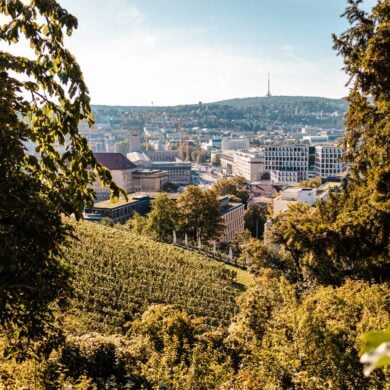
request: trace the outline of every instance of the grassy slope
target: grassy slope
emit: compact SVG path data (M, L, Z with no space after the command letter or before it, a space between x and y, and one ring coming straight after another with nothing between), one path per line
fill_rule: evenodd
M145 237L138 236L125 231L86 222L74 223L79 241L73 241L72 245L65 251L66 257L75 270L74 283L77 295L73 304L73 321L72 332L97 331L108 333L123 331L124 324L138 316L152 303L172 304L194 315L205 317L208 324L212 326L225 325L236 311L236 298L244 287L235 281L235 272L212 260L167 244L157 243Z

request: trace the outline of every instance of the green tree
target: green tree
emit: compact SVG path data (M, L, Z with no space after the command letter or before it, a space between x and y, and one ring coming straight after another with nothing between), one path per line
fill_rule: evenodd
M179 187L177 184L167 181L169 182L164 183L161 189L162 192L174 193L177 192L177 191Z
M248 229L251 233L253 237L258 238L262 238L264 230L264 225L267 219L267 211L265 208L258 205L250 204L244 214L245 229Z
M220 195L233 195L240 199L245 205L248 201L249 195L249 189L247 180L241 176L235 176L230 178L221 178L214 184L214 188L216 192Z
M11 48L24 38L29 42L31 50L28 57L17 56L5 50L0 51L0 179L2 190L0 196L0 332L5 335L8 342L5 352L8 356L15 354L21 359L34 352L41 356L46 355L60 340L53 313L63 307L69 294L68 269L61 259L60 245L69 233L69 229L61 220L61 215L74 215L80 219L85 205L92 206L95 196L89 185L98 176L118 196L120 191L111 180L109 172L97 163L84 138L78 133L77 126L80 120L86 120L92 126L93 120L89 103L90 99L79 66L70 52L63 45L64 29L69 36L77 26L77 20L53 0L35 1L28 4L19 0L0 0L0 13L2 20L0 31L0 42ZM28 142L32 143L39 158L29 154L24 145ZM59 153L54 144L63 145L65 153Z
M365 378L358 357L364 339L363 335L368 330L373 329L388 321L388 286L384 284L373 284L361 281L348 281L340 288L320 287L299 299L293 286L284 279L271 271L263 273L253 286L239 298L240 310L229 329L230 334L224 342L237 352L240 358L233 388L238 388L259 389L287 388L306 389L332 388L343 389L385 389L386 372L378 370L369 378Z
M217 194L212 190L204 190L197 186L190 185L186 187L184 193L179 196L177 202L177 206L179 210L179 228L182 233L187 233L189 238L196 240L200 237L203 240L207 240L219 237L223 229L223 222L221 216Z
M133 232L137 234L144 234L146 231L146 226L147 222L146 218L142 215L136 212L132 216L126 223L126 227L127 227Z
M194 161L199 164L207 162L208 158L208 152L202 149L197 149L193 151L192 150L191 157L192 161Z
M286 215L279 218L272 229L274 242L283 245L293 257L296 264L304 264L304 268L319 281L326 283L339 283L346 277L354 277L383 280L388 270L390 227L390 98L389 64L390 60L390 6L388 1L378 1L377 5L368 13L359 8L360 0L349 0L345 15L352 26L339 36L334 36L334 46L344 59L345 70L350 77L349 109L346 115L344 145L346 162L351 166L347 182L341 192L332 194L326 203L319 202L317 207L304 215L296 208Z
M165 241L172 242L173 231L177 229L179 214L175 200L169 199L167 193L160 193L152 202L152 208L151 212L147 215L146 230L154 236L160 240Z

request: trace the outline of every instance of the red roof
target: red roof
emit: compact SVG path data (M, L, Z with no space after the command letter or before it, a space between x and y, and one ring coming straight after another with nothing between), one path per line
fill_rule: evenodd
M122 170L133 169L137 166L130 161L121 153L94 153L94 155L97 161L108 169L111 170Z

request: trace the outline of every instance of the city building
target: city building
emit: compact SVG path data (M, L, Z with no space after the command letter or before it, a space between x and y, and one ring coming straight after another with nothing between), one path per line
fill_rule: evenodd
M97 222L104 218L110 218L116 223L123 223L132 217L135 212L145 215L150 211L150 196L139 194L140 195L134 194L132 195L128 195L128 201L121 199L114 203L109 200L102 201L97 203L91 208L86 208L84 211L84 219L88 221Z
M336 176L343 172L346 167L342 160L343 152L343 147L327 146L315 146L315 172L317 177L331 177Z
M241 138L235 137L231 138L227 137L223 137L221 145L222 151L229 150L245 150L249 149L249 139L247 138Z
M180 150L161 150L163 151L157 150L152 150L154 151L150 151L146 152L146 154L152 162L176 162L180 157Z
M311 135L309 136L303 136L303 142L306 143L306 142L310 144L311 145L325 144L329 142L329 136L327 135Z
M204 142L201 144L201 148L206 151L214 150L218 150L222 149L222 137L213 136L212 138L207 141L209 142Z
M286 210L288 209L288 205L294 204L300 202L305 203L310 205L314 205L316 201L316 197L317 189L315 188L289 188L283 191L282 191L280 195L274 199L273 204L273 216L275 217Z
M144 139L141 124L135 123L130 123L125 126L128 131L128 140L129 148L128 152L140 152L141 150L141 144L143 143Z
M169 162L171 161L163 162L159 162L155 161L157 162L153 162L151 167L155 169L167 171L168 173L168 181L178 185L185 185L191 182L191 162Z
M238 176L242 176L250 182L255 181L259 181L264 171L265 166L264 161L264 154L258 151L256 152L248 152L232 151L228 150L223 152L219 154L219 156L221 167L224 173L228 175Z
M151 210L151 201L156 198L156 193L143 193L128 194L128 201L121 199L117 202L113 203L109 200L96 203L93 208L86 208L84 212L84 218L89 221L99 222L102 218L106 217L111 219L115 222L124 223L133 216L135 212L145 215ZM219 206L224 225L224 229L220 239L223 242L230 242L239 234L244 230L244 204L230 201L229 196L221 196L219 199ZM169 194L170 199L177 199L177 194Z
M124 189L128 193L134 192L133 172L137 166L127 159L122 153L94 153L96 160L110 171L113 180L116 184ZM104 200L109 198L110 193L109 188L103 187L99 180L92 184L92 188L95 192L98 200Z
M264 154L261 152L236 152L232 155L234 156L233 171L233 175L240 176L244 177L247 181L251 182L260 180L260 178L264 171Z
M226 151L218 154L219 157L222 170L226 175L233 175L234 159L234 153L231 151Z
M133 173L134 188L135 192L158 192L162 191L164 184L168 182L169 177L168 172L160 170L152 169L136 169Z
M139 167L151 167L152 163L150 159L146 153L144 152L131 152L126 154L127 158L134 164Z
M221 241L226 243L230 242L238 235L244 231L244 204L239 202L231 202L228 196L222 196L219 200L219 204L222 218L225 226L222 234L220 238Z
M265 157L265 170L270 172L271 183L282 183L287 184L300 182L308 179L309 163L309 147L302 145L271 145L265 147L264 153Z

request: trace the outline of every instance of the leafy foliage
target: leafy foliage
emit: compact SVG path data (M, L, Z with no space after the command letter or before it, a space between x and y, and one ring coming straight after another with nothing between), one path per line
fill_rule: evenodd
M230 178L221 178L215 183L213 187L216 192L220 195L233 195L240 199L245 205L248 201L249 195L249 189L247 180L241 176L235 176Z
M173 231L177 230L177 226L179 217L179 211L176 204L176 201L168 198L167 194L163 193L156 197L152 202L152 210L147 216L146 231L150 233L159 240L172 242Z
M244 383L248 389L265 388L293 388L316 389L324 387L347 389L351 388L368 389L384 388L385 376L383 372L366 379L363 374L358 359L358 355L364 332L389 321L387 289L386 285L370 285L365 282L346 282L341 288L321 287L307 295L300 301L297 297L293 287L281 278L268 273L263 275L252 289L248 290L240 299L240 313L229 329L231 334L227 340L240 349L243 359L236 380L237 387Z
M258 205L250 204L247 208L244 215L245 229L248 229L253 237L258 238L262 238L264 230L264 225L267 220L267 209Z
M60 259L60 244L70 230L61 223L61 214L81 217L84 206L93 203L94 193L88 187L97 174L105 184L110 186L115 196L120 191L112 181L109 172L97 163L85 140L78 133L77 124L84 119L93 124L88 94L79 65L63 43L64 32L70 35L77 26L77 20L53 0L32 2L0 0L1 25L0 30L0 42L10 51L0 50L0 181L2 190L0 196L0 332L5 333L10 347L4 351L9 356L17 353L21 360L33 353L44 357L60 340L52 312L63 307L69 294L68 273L67 267ZM21 40L27 40L32 50L28 58L12 54ZM25 143L34 144L38 158L27 153ZM62 155L54 145L63 145L66 150Z
M177 206L179 210L179 230L183 233L187 233L189 238L196 241L200 237L202 241L212 239L218 238L222 232L223 226L217 195L215 191L211 190L204 190L196 186L191 185L186 187L184 193L179 196L177 202Z
M348 98L350 105L346 118L346 131L344 145L346 152L346 161L350 163L350 176L342 192L331 195L329 200L310 210L302 206L293 207L284 215L278 218L271 231L273 242L283 246L293 259L298 273L308 275L323 283L338 283L348 276L380 280L389 278L390 236L390 140L389 134L390 104L390 87L388 79L388 65L390 61L389 40L389 30L390 10L388 2L380 1L369 14L358 8L360 1L351 0L345 14L351 24L351 28L338 37L334 37L335 47L344 58L345 69L351 77L352 88Z

